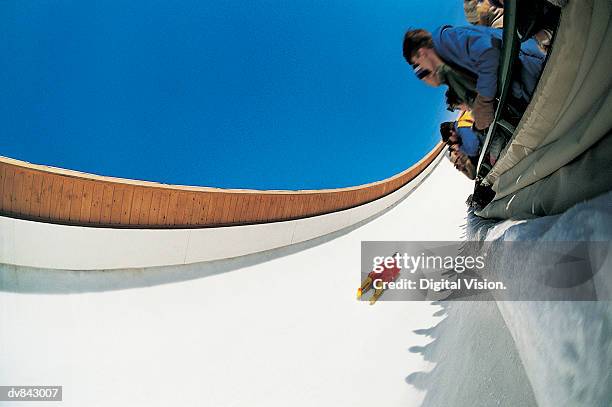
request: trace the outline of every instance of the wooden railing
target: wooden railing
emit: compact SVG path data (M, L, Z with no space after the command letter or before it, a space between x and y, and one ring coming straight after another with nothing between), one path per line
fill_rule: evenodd
M443 145L439 144L416 164L401 173L381 181L354 187L322 190L280 191L240 190L182 186L107 177L33 164L0 156L0 215L23 219L61 224L100 227L137 228L196 228L263 223L303 218L337 211L361 205L382 197L400 188L414 178L426 168L442 150Z

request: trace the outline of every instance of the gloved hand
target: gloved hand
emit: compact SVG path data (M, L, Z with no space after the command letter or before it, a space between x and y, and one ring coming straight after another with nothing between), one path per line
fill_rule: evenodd
M475 124L476 129L483 130L490 126L494 119L494 98L485 97L478 94L475 99L473 106L472 113L474 118Z

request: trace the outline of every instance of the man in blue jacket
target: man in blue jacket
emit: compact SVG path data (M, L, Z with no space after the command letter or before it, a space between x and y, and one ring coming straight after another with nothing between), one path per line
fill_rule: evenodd
M457 93L462 101L472 108L476 129L483 130L490 125L494 117L494 99L497 93L498 81L498 73L503 31L495 28L479 26L455 27L447 25L439 28L432 33L421 29L410 30L404 35L403 54L408 63L413 66L418 77L434 87L445 83ZM537 46L535 40L531 39L522 43L519 55L520 67L513 77L512 88L512 96L526 104L530 101L543 66L545 55Z

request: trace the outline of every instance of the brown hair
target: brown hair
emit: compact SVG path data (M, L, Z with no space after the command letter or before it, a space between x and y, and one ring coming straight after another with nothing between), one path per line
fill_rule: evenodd
M414 55L420 48L434 48L433 43L432 35L428 31L421 29L411 29L406 32L404 37L403 46L403 56L410 65L411 61L410 60Z

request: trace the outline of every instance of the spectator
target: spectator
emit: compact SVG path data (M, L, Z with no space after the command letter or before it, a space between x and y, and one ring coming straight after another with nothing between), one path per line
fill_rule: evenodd
M497 78L502 40L502 30L478 26L454 27L446 25L441 27L432 33L422 29L409 30L405 35L403 45L403 55L407 62L413 66L418 77L432 86L447 85L453 90L459 100L471 107L475 122L475 129L482 130L486 128L493 122L494 110L494 99L497 93ZM526 104L530 101L542 68L545 56L538 48L534 39L522 43L519 55L520 65L512 82L512 96Z
M455 122L443 122L440 126L440 132L443 141L449 145L457 145L459 151L471 158L477 158L480 150L480 140L476 133L472 129L473 120L469 112L463 112Z
M447 110L452 112L457 110L464 111L469 111L469 106L464 102L458 96L453 89L449 88L446 92L445 95Z
M550 49L554 32L559 16L559 9L543 0L536 0L522 6L524 7L523 13L519 14L517 22L518 26L518 30L521 35L533 36L542 52L547 53ZM504 2L499 0L464 0L464 11L467 21L475 25L480 25L503 29ZM558 6L564 5L564 0Z
M496 28L503 28L503 4L492 5L493 1L485 0L464 0L464 11L467 21L475 25L481 25Z

